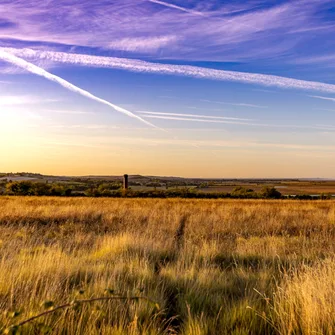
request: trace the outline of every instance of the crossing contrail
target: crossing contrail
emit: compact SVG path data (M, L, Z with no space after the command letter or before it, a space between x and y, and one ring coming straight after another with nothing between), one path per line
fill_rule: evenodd
M196 15L205 16L203 13L189 9L163 1L157 0L148 0L149 2L154 3L170 8L178 10L192 14Z
M163 130L149 122L127 110L98 97L97 97L89 92L80 88L61 78L48 72L45 70L14 55L7 52L0 48L0 60L10 63L25 70L42 77L57 83L65 88L88 98L96 101L111 107L115 110L128 116L136 119L152 127Z

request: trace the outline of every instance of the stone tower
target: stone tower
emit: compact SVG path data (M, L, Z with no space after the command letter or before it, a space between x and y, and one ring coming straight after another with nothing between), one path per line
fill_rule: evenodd
M123 177L123 189L126 190L128 189L128 176L126 173Z

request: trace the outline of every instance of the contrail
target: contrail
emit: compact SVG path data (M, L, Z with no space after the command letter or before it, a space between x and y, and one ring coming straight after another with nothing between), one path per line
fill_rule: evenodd
M252 84L256 84L269 87L270 86L288 89L293 89L310 90L335 93L335 85L320 82L308 81L272 75L232 71L219 70L208 68L184 65L174 65L148 62L139 60L111 57L92 56L83 54L73 54L60 52L44 51L37 51L29 49L2 48L1 49L24 59L42 59L67 64L89 66L93 67L121 69L134 72L174 75L223 81L238 82Z
M162 129L158 127L147 121L127 110L123 108L113 104L103 99L97 97L87 91L84 90L55 75L52 74L39 67L13 55L8 53L0 48L0 59L26 70L39 76L41 76L49 80L53 81L66 88L74 92L101 103L107 105L111 107L115 110L131 117L137 119L146 124L157 129Z
M332 101L335 102L335 98L325 97L321 96L317 96L309 95L309 97L315 98L319 99Z
M252 104L246 103L235 103L227 102L215 101L203 99L200 100L200 101L212 103L226 105L240 106L244 107L261 108L268 108L268 106L264 106Z
M203 119L193 118L177 117L173 116L153 115L146 115L145 118L151 118L158 119L171 120L188 121L195 122L214 123L234 124L241 125L253 125L255 124L250 124L248 123L235 121L227 120L221 120Z
M158 0L148 0L149 2L154 3L167 7L174 9L175 9L192 14L196 15L205 16L203 13L196 11L190 10L192 9L187 9L187 8L176 5L162 1Z
M219 120L205 119L180 117L174 116L154 115L150 115L142 116L146 118L162 119L167 120L188 121L193 122L214 123L218 123L236 125L251 126L271 128L281 128L304 129L309 129L322 130L335 131L335 126L328 126L322 125L324 126L316 125L291 125L271 124L248 122L242 122L230 120Z
M169 116L186 117L190 117L204 119L210 119L227 120L246 121L252 121L252 119L239 118L229 117L215 116L211 116L195 114L189 114L171 113L159 112L141 111L137 111L137 113L147 115L156 115Z

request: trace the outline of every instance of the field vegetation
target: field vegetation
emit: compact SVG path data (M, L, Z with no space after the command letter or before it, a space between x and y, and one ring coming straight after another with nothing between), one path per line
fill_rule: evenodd
M257 193L250 189L239 186L233 189L231 193L214 192L208 193L198 192L196 188L187 187L170 189L158 190L156 188L143 190L123 189L122 184L118 183L107 183L101 182L95 185L88 186L84 192L72 192L73 189L68 185L56 183L51 184L44 182L20 181L8 182L5 185L5 195L26 196L77 196L100 197L116 197L139 198L171 198L175 197L188 198L213 198L211 199L225 198L281 198L282 196L280 192L273 187L264 187Z
M34 197L0 197L0 310L5 311L0 316L0 333L41 334L196 334L335 334L335 259L335 202L331 200L323 201L259 200L137 199ZM146 297L150 299L102 300L82 304L77 301L121 296L126 297ZM20 327L12 327L44 311L51 312ZM63 304L69 304L69 308L52 310Z
M242 198L254 199L259 198L279 198L280 196L293 199L306 200L335 198L335 181L318 179L314 180L300 179L210 179L167 177L161 177L134 175L129 176L129 188L127 194L123 192L122 188L123 181L121 176L89 176L83 177L49 176L33 173L0 173L0 195L60 196L117 197L143 197L170 198L174 197L207 199ZM268 190L272 190L270 194Z

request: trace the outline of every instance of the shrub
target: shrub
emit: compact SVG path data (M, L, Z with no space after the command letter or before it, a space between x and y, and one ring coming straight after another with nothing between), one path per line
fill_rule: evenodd
M275 187L266 186L261 189L260 193L259 193L262 198L271 199L279 199L283 196L282 195Z
M244 187L239 186L235 188L234 188L233 192L232 190L231 196L235 198L254 198L258 195L254 192L255 191L251 189L247 189Z

